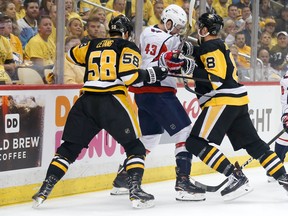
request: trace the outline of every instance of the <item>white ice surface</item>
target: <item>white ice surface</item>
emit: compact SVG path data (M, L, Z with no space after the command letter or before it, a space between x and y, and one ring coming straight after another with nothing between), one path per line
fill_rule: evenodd
M206 201L196 202L183 202L175 200L174 180L143 185L143 189L155 196L155 207L148 209L132 209L128 196L109 196L109 190L51 199L47 199L37 210L32 208L32 202L23 204L0 207L0 216L93 216L144 216L150 216L154 215L173 216L234 216L238 215L245 216L279 216L288 214L288 193L277 183L267 183L267 179L263 168L252 168L248 169L243 169L250 181L250 185L255 189L250 193L233 201L228 202L224 202L220 194L221 189L214 193L206 193ZM196 176L195 179L209 185L216 185L224 180L224 176L217 173L208 175Z

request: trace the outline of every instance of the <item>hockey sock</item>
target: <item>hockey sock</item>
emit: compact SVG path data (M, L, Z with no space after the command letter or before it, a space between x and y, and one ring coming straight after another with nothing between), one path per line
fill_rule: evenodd
M145 156L143 155L130 155L126 160L126 170L128 174L128 175L132 175L134 173L138 173L142 177L144 172L144 168Z
M285 156L288 151L288 146L281 145L276 142L275 145L275 152L281 161L284 162Z
M70 163L67 159L60 155L56 154L52 160L48 168L46 176L46 180L49 176L53 175L57 177L59 181L63 176L64 176L67 171L70 164Z
M265 169L268 175L272 176L276 179L277 179L282 175L286 173L283 163L280 160L276 153L270 150L268 150L258 159L260 163Z
M191 170L191 166L192 154L188 152L181 152L177 154L176 157L177 173L188 175L190 175Z
M219 172L224 174L225 176L229 176L233 171L235 167L230 162L224 154L222 153L215 147L209 145L203 149L198 156L202 161L213 169Z

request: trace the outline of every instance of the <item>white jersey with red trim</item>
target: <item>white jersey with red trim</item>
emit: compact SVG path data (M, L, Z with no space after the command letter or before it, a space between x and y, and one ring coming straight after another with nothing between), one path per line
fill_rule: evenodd
M281 98L282 112L282 116L284 113L288 113L288 72L281 78L280 82L281 90ZM276 141L277 143L281 145L288 146L288 133L283 133ZM279 127L279 130L282 130L283 128L283 124L281 123Z
M149 26L144 29L140 36L140 47L142 59L142 65L139 67L142 69L146 69L153 66L158 66L158 61L161 54L167 51L177 50L181 44L179 36L173 36L160 29L155 26ZM157 82L153 84L149 84L145 82L139 83L128 89L133 92L137 92L141 93L148 92L159 92L176 91L177 85L177 79L173 77L168 77L161 81L162 82Z

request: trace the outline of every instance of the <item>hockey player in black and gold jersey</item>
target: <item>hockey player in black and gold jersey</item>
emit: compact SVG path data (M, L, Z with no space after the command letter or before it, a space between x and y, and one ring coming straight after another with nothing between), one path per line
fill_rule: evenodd
M198 30L200 47L195 48L193 55L198 66L194 69L193 76L195 79L195 91L199 93L198 98L202 111L192 128L190 135L186 141L186 146L187 150L200 158L205 163L213 169L223 174L228 177L228 185L220 192L224 200L231 200L252 191L248 179L241 170L238 163L234 165L230 163L226 156L220 152L218 148L211 145L209 143L220 145L226 133L235 151L240 149L244 149L254 158L258 160L268 173L272 176L288 191L288 176L282 163L275 153L269 147L258 135L256 130L253 125L248 112L248 97L247 92L244 86L238 83L237 70L235 63L227 45L217 36L218 33L223 26L223 21L220 15L205 13L200 16L198 23Z
M90 141L100 130L105 129L116 141L122 145L125 150L127 156L126 163L126 170L128 174L129 196L133 208L145 208L153 206L154 196L145 192L141 188L141 183L144 170L144 164L146 151L144 145L139 139L141 132L137 118L130 105L127 98L127 91L126 86L145 81L150 83L154 83L163 79L167 76L167 69L157 66L148 68L145 70L139 69L141 62L141 58L140 51L134 43L127 40L133 29L129 19L124 16L118 16L110 21L109 25L110 31L110 38L92 40L87 43L71 48L68 52L67 59L74 63L85 67L84 85L81 90L82 94L73 106L69 113L64 129L62 140L64 141L57 151L49 166L45 179L40 189L32 198L36 207L43 203L47 198L54 186L66 173L70 164L74 162L83 148L87 148Z

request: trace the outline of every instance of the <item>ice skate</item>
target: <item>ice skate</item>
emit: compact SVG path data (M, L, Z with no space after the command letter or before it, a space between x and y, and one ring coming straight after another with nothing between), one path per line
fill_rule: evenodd
M32 196L33 203L33 207L36 208L40 206L47 198L51 192L54 186L57 182L58 180L56 176L52 175L51 175L44 181L41 187L37 193Z
M284 175L280 176L277 180L280 185L282 185L285 190L286 190L288 196L288 174L282 174Z
M119 169L118 170L117 175L113 182L113 187L110 193L110 195L128 195L129 193L129 189L127 179L128 181L128 175L125 169L122 165L119 165Z
M128 180L129 190L129 197L132 203L132 207L135 208L149 208L154 206L154 196L143 191L141 187L141 180L142 180L139 174L136 173L132 175L134 176L129 176Z
M176 200L181 201L203 201L206 199L205 194L205 190L202 189L195 186L190 180L189 176L187 175L177 174L176 182L175 186L176 194Z
M228 178L228 180L227 187L225 188L221 191L221 195L223 196L224 201L228 201L233 200L237 198L245 195L252 191L253 189L254 188L250 187L248 178L245 176L240 167L238 163L236 162L235 166L235 170L233 172Z

